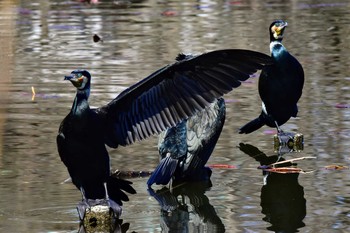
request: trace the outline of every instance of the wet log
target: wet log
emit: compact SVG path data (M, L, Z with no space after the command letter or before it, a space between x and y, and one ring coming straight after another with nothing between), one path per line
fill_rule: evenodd
M274 148L275 152L284 153L295 152L299 152L303 150L304 144L304 139L303 134L299 133L298 133L282 132L284 133L279 133L274 135Z
M139 178L143 178L148 177L153 173L150 171L121 171L117 169L113 172L112 172L111 176L116 177L122 179Z

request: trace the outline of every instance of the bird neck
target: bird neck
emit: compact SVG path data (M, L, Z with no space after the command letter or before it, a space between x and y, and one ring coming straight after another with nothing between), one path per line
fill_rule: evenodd
M90 89L86 89L82 90L77 90L76 96L73 103L71 111L73 115L79 116L83 115L86 111L90 109L89 107L88 100L90 92Z
M281 41L275 40L270 42L270 50L272 58L274 58L276 60L281 59L287 52L285 48L282 44Z

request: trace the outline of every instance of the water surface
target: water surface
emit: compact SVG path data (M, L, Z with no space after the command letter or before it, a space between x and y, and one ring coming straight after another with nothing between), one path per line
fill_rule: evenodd
M69 112L75 93L74 87L63 81L63 76L78 68L89 69L93 77L93 84L90 102L92 106L100 106L107 103L125 88L148 75L155 70L173 61L178 53L200 53L217 49L232 48L243 48L269 53L268 27L274 19L281 18L288 21L284 43L288 50L296 56L304 67L306 78L304 92L299 105L299 117L291 120L283 126L285 130L304 133L305 143L303 152L284 155L286 159L313 155L316 159L297 162L298 166L313 173L272 177L270 183L264 187L262 172L256 168L260 163L239 149L240 143L253 145L268 156L274 156L271 129L266 127L250 135L239 135L236 130L245 123L259 114L260 100L257 91L257 78L253 78L227 95L227 118L223 133L208 164L225 164L234 165L235 169L213 169L212 188L204 193L227 232L265 232L283 230L306 232L350 232L350 170L331 171L322 168L330 164L349 165L350 144L349 75L350 57L350 4L346 1L227 1L155 1L102 1L97 5L73 1L17 1L5 0L0 3L0 193L0 232L77 232L79 228L78 218L75 207L81 195L72 184L62 182L68 178L68 174L58 155L55 142L59 123ZM159 205L147 192L146 178L137 178L132 180L138 193L130 197L130 202L125 203L122 217L124 222L130 223L129 232L161 232L164 224ZM113 169L152 171L158 162L156 138L151 138L140 143L110 152ZM288 205L289 191L296 200L294 208ZM195 218L192 213L190 232L194 232ZM93 37L96 33L104 41L94 42ZM32 86L37 95L32 100Z

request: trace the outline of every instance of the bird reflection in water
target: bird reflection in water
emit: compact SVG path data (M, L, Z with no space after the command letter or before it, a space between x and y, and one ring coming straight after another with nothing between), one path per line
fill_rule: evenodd
M148 189L150 195L156 199L161 208L161 224L162 232L174 232L178 233L187 232L209 232L213 233L220 232L225 232L225 228L221 220L218 216L213 206L209 202L209 200L205 193L212 185L210 180L206 181L200 182L192 182L178 183L174 182L170 189L167 186L155 191L151 188Z
M263 220L272 224L266 229L276 232L298 232L298 229L304 227L303 219L306 217L306 201L304 197L304 191L302 186L298 182L299 173L288 173L284 174L272 172L267 172L263 171L264 177L264 184L261 190L261 202L262 212L265 216ZM268 156L264 153L254 146L247 144L240 143L239 148L240 150L253 158L261 164L259 165L266 165L271 164L279 160L283 160L280 155ZM286 164L280 166L291 166L292 163Z

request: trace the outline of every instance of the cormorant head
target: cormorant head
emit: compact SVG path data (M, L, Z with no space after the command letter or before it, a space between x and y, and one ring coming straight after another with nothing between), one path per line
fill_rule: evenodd
M269 28L270 32L270 41L282 41L285 27L287 27L288 26L287 22L286 22L282 20L277 20L273 22L272 23Z
M70 75L66 76L65 76L64 80L69 80L78 90L82 90L90 88L91 75L90 74L87 70L73 70Z

